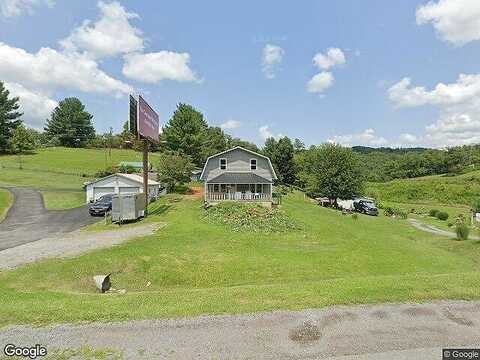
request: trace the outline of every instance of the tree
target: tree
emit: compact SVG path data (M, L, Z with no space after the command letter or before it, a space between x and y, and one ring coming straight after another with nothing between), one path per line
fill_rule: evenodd
M226 137L227 149L234 148L232 147L240 146L246 149L248 149L255 152L260 152L259 148L253 143L239 139L240 138L235 138L229 135L225 135Z
M306 184L306 190L314 195L328 197L331 203L336 203L337 198L350 199L363 193L364 178L360 164L356 155L350 148L343 147L337 144L325 144L317 147L313 147L303 153L302 160L298 165L300 169L299 177L302 182Z
M10 140L13 132L16 128L22 124L20 118L23 114L18 111L19 107L19 98L17 97L9 98L10 93L4 86L3 82L0 81L0 153L7 153L10 149Z
M32 133L22 125L20 125L13 131L11 140L10 141L11 151L17 154L21 154L35 149L36 146L35 139Z
M201 113L190 105L180 103L169 121L163 130L168 149L172 151L177 152L182 155L190 157L196 166L203 166L204 157L204 145L207 135L207 130L208 126Z
M46 134L49 139L58 139L58 145L70 147L83 147L87 142L95 137L95 130L92 123L93 116L85 110L85 107L79 99L75 98L66 98L54 109L44 128Z
M263 149L264 154L269 157L274 167L280 182L284 184L293 184L295 180L294 148L289 137L283 137L277 141L273 138L268 138Z
M300 139L296 138L295 138L293 146L294 148L295 153L298 153L304 151L306 149L305 145Z
M220 127L209 127L206 131L205 141L203 145L203 150L202 163L210 156L218 153L223 151L227 149L227 140L226 136L223 131Z
M191 177L191 173L194 168L194 164L190 160L188 157L183 156L176 154L163 153L159 155L158 170L158 177L159 181L166 185L169 191L174 189L177 184L181 184L190 181Z

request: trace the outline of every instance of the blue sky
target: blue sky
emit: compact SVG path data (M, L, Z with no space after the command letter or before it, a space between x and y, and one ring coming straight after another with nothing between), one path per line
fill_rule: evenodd
M378 0L307 1L303 2L252 1L232 2L210 1L106 1L0 0L0 78L14 94L20 96L27 124L40 128L52 107L65 96L78 96L94 116L95 126L100 133L111 127L118 131L127 117L128 92L141 93L159 113L162 123L166 123L178 102L187 102L202 111L210 125L223 125L227 133L261 144L267 135L297 137L310 145L332 140L347 145L394 146L430 146L439 147L480 142L480 77L479 73L480 7L478 0L405 0L394 2Z

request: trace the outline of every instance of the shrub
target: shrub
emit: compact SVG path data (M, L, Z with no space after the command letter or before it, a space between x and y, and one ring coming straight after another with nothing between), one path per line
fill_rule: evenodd
M357 220L358 220L358 214L357 213L353 213L352 215L352 219Z
M458 224L456 227L456 232L457 240L467 240L469 235L469 229L467 225L463 224Z
M204 220L212 224L223 224L228 226L235 232L262 232L271 233L285 232L298 228L297 223L284 212L276 207L272 209L263 207L257 204L241 204L233 202L231 203L224 203L213 206L205 210L204 216Z
M436 215L436 217L440 220L445 221L449 218L449 214L445 212L438 212Z
M434 217L436 217L439 212L439 210L437 209L431 209L429 212L429 216Z
M402 219L406 219L408 216L407 212L403 210L398 208L386 207L384 210L384 212L385 216L392 217L394 217Z
M480 213L480 199L475 199L474 203L473 201L472 207L475 213Z
M394 209L391 207L385 207L384 210L384 214L385 216L389 216L390 217L394 215Z
M114 166L110 166L103 170L101 170L95 173L95 177L97 178L101 178L114 174L118 172L118 168Z
M446 225L449 227L453 227L454 225L454 223L450 222Z

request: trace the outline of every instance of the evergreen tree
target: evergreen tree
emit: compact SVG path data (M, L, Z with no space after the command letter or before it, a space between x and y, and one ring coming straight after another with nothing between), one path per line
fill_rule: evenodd
M163 134L167 144L168 149L191 158L194 164L199 167L203 166L204 156L204 146L206 141L208 125L204 119L203 114L190 105L180 103L168 123L163 130Z
M93 116L85 110L85 107L79 99L75 98L66 98L55 108L47 122L44 129L47 137L51 139L57 138L60 146L75 147L83 147L87 141L93 139L95 136L95 130L92 123Z
M19 107L19 98L17 97L9 98L10 93L4 86L3 82L0 81L0 153L4 153L11 150L10 145L11 147L10 140L15 129L23 123L20 118L23 114L18 111Z

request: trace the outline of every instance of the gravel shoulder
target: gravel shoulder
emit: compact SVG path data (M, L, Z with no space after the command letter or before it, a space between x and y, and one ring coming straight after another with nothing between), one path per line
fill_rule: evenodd
M389 304L350 306L338 306L322 309L293 312L285 311L242 315L208 316L176 320L152 320L106 323L67 324L42 328L23 326L12 326L0 330L0 346L6 344L44 344L52 352L59 349L111 349L122 359L317 359L413 359L441 359L441 349L445 347L468 347L480 343L480 302L454 301L442 301L424 304Z
M93 250L109 247L120 244L132 238L149 235L166 225L162 223L153 223L115 230L98 232L86 232L79 230L51 237L46 238L7 249L0 252L0 270L8 270L43 259L55 257L65 258L74 257Z

